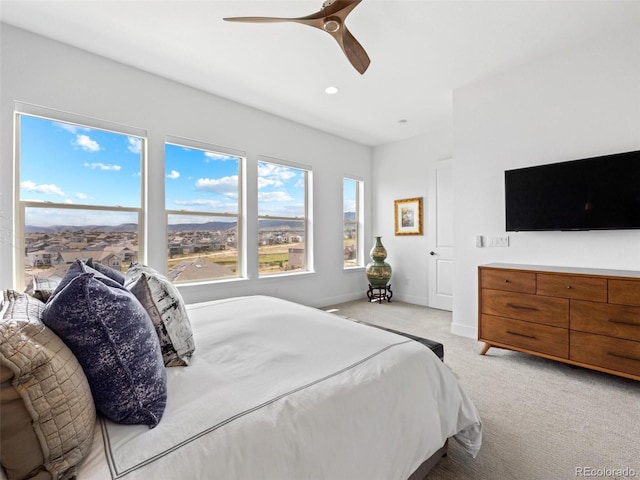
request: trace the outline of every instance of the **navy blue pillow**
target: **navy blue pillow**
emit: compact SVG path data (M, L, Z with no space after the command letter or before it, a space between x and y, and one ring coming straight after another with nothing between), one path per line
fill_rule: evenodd
M42 321L57 334L74 353L87 376L97 410L115 422L129 424L144 424L152 427L158 424L165 409L167 396L166 374L158 338L149 315L133 294L116 281L105 276L78 261L72 265L43 311Z
M93 260L94 259L90 258L86 261L86 265L98 271L104 275L115 280L123 286L125 282L125 276L122 272L117 270L112 267L105 265Z

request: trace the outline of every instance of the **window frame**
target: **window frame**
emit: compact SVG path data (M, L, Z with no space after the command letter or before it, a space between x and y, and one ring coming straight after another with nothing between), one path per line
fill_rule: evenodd
M348 265L343 257L343 270L350 270L363 268L365 264L364 257L364 245L363 241L364 223L364 181L362 177L351 175L343 175L343 200L342 217L343 253L344 251L344 234L346 223L355 225L356 231L356 265ZM344 183L346 180L355 182L356 191L355 194L356 209L355 214L355 220L347 223L344 219Z
M183 215L235 218L237 225L237 276L214 278L196 281L175 282L174 285L185 285L235 281L247 278L247 254L246 243L244 238L246 229L246 207L245 186L246 180L245 175L247 156L245 151L235 149L197 140L169 135L165 137L163 157L164 158L163 173L165 189L166 191L166 144L198 150L205 152L215 153L238 158L238 204L236 213L223 212L223 213L166 209L166 194L164 200L166 249L165 250L165 263L168 268L169 254L168 238L169 234L169 215Z
M256 190L257 200L256 217L258 238L256 239L257 255L257 273L259 279L263 279L279 277L289 275L296 275L314 273L313 256L312 227L313 171L312 166L282 159L259 155L257 159L256 168L256 178L260 179L259 169L261 163L265 163L278 166L299 170L304 172L304 202L303 217L293 217L277 215L260 215L260 188ZM304 247L304 268L288 271L265 273L260 271L260 265L259 238L260 229L259 222L263 220L303 221Z
M19 291L26 288L24 275L26 266L25 262L26 208L40 208L70 210L80 210L137 213L138 223L138 258L141 262L146 260L146 223L147 213L145 208L146 188L147 150L148 142L146 130L126 125L21 102L15 102L13 115L14 129L14 210L14 249L13 272L14 284ZM42 202L21 200L20 186L21 176L21 123L19 119L23 116L34 117L49 121L66 123L95 130L100 130L120 135L139 138L141 142L140 147L140 198L138 207L124 207L116 205L100 205L72 204L53 202Z

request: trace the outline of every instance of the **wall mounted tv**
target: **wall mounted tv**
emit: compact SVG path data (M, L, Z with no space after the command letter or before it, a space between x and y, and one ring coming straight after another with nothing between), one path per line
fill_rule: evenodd
M506 231L514 231L608 230L627 229L640 229L640 150L597 157L505 171Z

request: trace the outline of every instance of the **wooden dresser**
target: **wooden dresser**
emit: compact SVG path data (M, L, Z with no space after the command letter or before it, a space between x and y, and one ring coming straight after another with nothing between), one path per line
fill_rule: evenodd
M480 354L485 355L490 347L503 347L629 378L640 380L640 272L505 264L490 264L478 267L479 303L478 339L486 344Z

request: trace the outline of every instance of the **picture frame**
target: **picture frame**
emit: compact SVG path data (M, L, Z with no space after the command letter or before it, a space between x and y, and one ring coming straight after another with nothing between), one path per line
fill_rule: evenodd
M395 200L394 203L395 235L423 235L423 197L412 198Z

